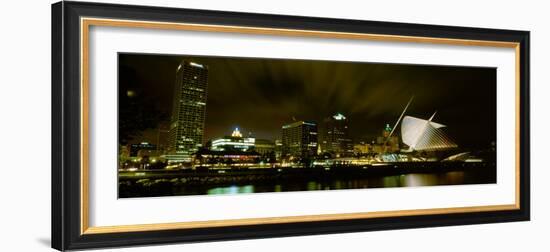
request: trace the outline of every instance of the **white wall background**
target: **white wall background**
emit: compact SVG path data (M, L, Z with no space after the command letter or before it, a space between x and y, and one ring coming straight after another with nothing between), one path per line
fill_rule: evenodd
M529 30L531 34L532 162L532 221L528 222L416 229L253 240L109 249L116 251L299 251L343 251L347 250L398 251L548 251L548 232L550 225L550 190L550 169L544 159L550 139L546 129L549 122L547 108L550 104L547 97L550 93L550 76L546 60L550 54L550 41L549 8L544 1L486 1L466 0L449 2L433 0L355 1L349 0L327 1L286 0L268 1L240 0L187 0L110 0L113 2L250 12L403 22ZM0 11L0 139L0 251L49 251L50 229L50 9L51 1L42 0L4 2Z

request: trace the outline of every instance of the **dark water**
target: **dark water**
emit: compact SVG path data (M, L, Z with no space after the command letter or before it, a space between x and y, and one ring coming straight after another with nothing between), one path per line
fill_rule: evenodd
M401 175L349 178L351 177L338 178L288 179L282 179L255 181L250 181L241 183L211 184L191 184L180 183L175 180L157 180L146 183L128 182L119 184L119 196L123 198L128 197L144 197L159 196L182 195L212 195L273 192L305 191L324 190L353 189L398 187L432 186L443 185L480 184L496 183L496 172L494 171L452 171L437 173L414 173Z
M177 194L206 194L210 195L223 194L255 193L268 192L303 191L326 190L351 189L372 188L401 187L447 185L486 183L491 181L480 178L467 177L471 175L461 171L454 171L441 174L412 174L378 177L370 178L348 179L339 179L326 181L322 180L301 181L289 182L278 181L277 183L249 184L237 185L228 185L211 187L197 188L178 188Z

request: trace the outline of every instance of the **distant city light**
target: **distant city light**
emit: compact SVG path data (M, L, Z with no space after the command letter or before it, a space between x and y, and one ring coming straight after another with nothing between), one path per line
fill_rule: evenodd
M338 113L332 117L336 120L345 120L346 118L345 116L340 113Z
M127 96L129 97L133 97L137 94L132 90L128 90L127 92Z
M316 124L312 122L300 121L292 123L291 124L283 125L282 128L285 129L294 127L302 125L316 126Z
M238 127L232 132L231 136L234 137L242 137L242 134L240 132Z

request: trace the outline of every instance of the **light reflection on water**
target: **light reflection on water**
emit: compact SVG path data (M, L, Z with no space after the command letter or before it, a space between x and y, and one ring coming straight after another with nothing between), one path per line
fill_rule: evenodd
M300 191L328 190L343 189L375 188L388 187L410 187L423 186L446 185L466 184L479 183L468 178L464 172L460 171L455 171L439 174L411 174L373 178L342 179L327 181L316 181L316 180L301 182L283 182L279 181L274 184L269 184L261 183L254 185L249 184L245 185L238 185L220 186L211 188L207 188L205 193L210 195L267 192Z
M233 194L250 193L254 193L254 186L252 185L247 185L241 186L231 185L233 186L225 187L218 187L210 189L207 192L208 195L219 194Z

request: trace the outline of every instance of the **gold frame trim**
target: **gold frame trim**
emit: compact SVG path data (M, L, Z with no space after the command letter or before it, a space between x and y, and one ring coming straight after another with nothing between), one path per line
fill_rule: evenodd
M444 214L512 210L520 209L520 108L520 44L516 42L511 42L442 38L411 36L390 35L304 30L216 25L143 21L115 19L87 18L80 18L81 58L81 173L81 231L81 235L126 232L151 231L181 229L234 226L240 225L277 224L284 223L359 219L389 217ZM136 28L212 32L233 33L262 35L292 36L341 39L348 39L393 42L425 43L470 46L479 46L509 48L515 48L516 118L516 125L515 204L426 209L387 211L356 213L330 214L276 217L237 219L164 223L89 227L89 218L89 117L89 26L127 27Z

